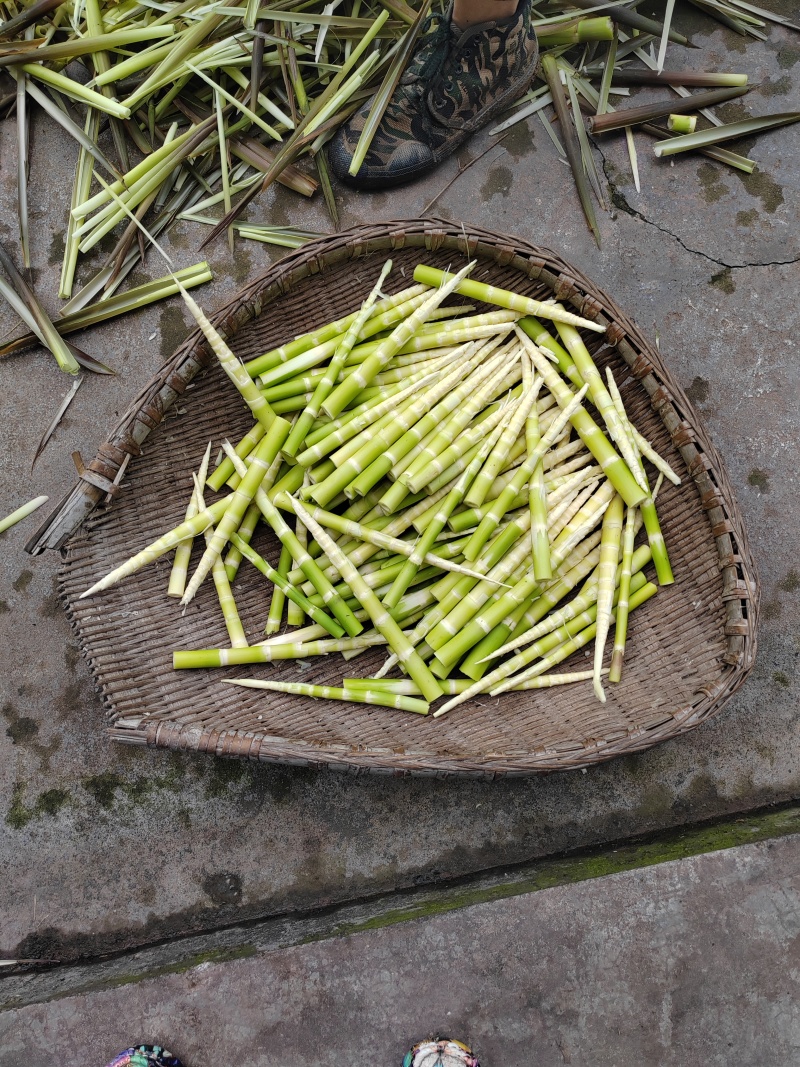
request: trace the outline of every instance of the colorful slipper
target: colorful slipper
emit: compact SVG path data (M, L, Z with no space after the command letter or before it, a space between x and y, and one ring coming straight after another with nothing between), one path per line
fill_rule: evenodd
M157 1045L140 1044L125 1050L116 1056L107 1067L182 1067L181 1061L167 1050Z
M419 1042L407 1053L403 1061L403 1067L479 1067L479 1063L469 1047L458 1041L444 1038Z

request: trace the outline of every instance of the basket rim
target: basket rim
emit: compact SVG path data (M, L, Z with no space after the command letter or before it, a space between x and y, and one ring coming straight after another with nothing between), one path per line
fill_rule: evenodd
M722 460L685 393L666 368L659 353L610 296L553 251L518 238L436 217L357 226L313 241L280 259L238 293L210 319L221 334L228 339L272 302L313 275L365 255L411 247L434 251L444 248L513 268L549 286L560 301L570 303L581 316L605 325L604 341L619 352L633 377L642 385L681 455L696 486L715 543L725 609L725 650L719 679L696 694L700 699L677 710L655 729L641 729L613 742L585 742L578 752L549 749L513 756L459 759L409 751L390 752L288 739L251 731L208 729L167 719L111 722L107 730L114 740L276 762L381 773L498 776L577 768L644 749L692 729L719 711L746 678L756 659L759 581L742 518ZM127 464L193 379L215 359L200 330L195 328L133 400L67 496L25 547L31 553L64 546L102 501L109 505L117 498ZM79 613L64 587L69 565L67 557L61 568L62 596L84 652ZM109 708L110 702L90 654L92 674Z

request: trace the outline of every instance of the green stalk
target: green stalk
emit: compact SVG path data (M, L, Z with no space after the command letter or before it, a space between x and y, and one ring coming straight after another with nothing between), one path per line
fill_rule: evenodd
M79 599L87 597L110 587L168 552L186 538L194 537L204 532L209 526L218 521L225 512L233 498L232 494L221 499L165 534L109 573L80 595Z
M471 413L484 403L481 398L492 394L497 376L489 378L489 384L479 385L482 375L491 365L491 361L476 370L476 363L488 349L484 347L476 350L465 349L465 362L456 365L455 369L443 379L435 383L419 396L413 407L380 432L379 439L385 448L380 449L373 446L370 450L372 457L366 469L359 473L346 492L363 493L370 490L391 470L402 468L412 455L423 457L430 454L427 449L440 441L445 442L451 440L456 426L471 418ZM435 432L445 419L445 429L442 434ZM432 445L426 446L427 434L432 434ZM470 390L477 386L476 392L470 397ZM403 475L403 483L408 485Z
M307 434L320 412L323 403L329 396L367 320L372 313L372 309L382 290L382 286L392 267L392 260L387 260L382 269L379 278L336 349L322 378L316 386L313 397L296 423L284 448L284 454L294 457L305 440Z
M484 515L478 527L465 548L464 555L469 560L475 560L483 547L494 532L518 494L528 482L532 474L553 442L561 433L564 427L578 407L589 386L585 385L582 389L556 418L520 467L512 480L490 507Z
M294 682L281 682L256 679L223 679L226 683L248 688L259 689L321 699L328 699L382 706L427 715L429 710L428 702L377 690L358 689L354 690Z
M256 528L260 519L260 511L254 502L247 509L237 532L238 536L249 545ZM231 547L226 554L224 563L228 580L232 583L237 576L242 557L241 552L235 547Z
M471 299L492 304L522 313L527 316L534 316L567 323L577 327L589 329L595 332L604 332L604 327L566 311L549 303L545 303L487 284L467 279L459 282L455 288L456 292ZM414 280L433 287L438 286L453 279L453 275L429 266L419 265L414 270Z
M211 568L212 578L231 647L248 647L248 642L241 621L224 564L220 556L216 556ZM195 496L199 510L205 509L205 503L198 476L194 476ZM210 530L205 530L204 536L207 546L213 536Z
M503 656L514 650L531 644L584 611L597 601L598 591L598 577L597 566L600 561L600 543L579 562L579 564L546 590L526 616L525 621L532 624L524 627L505 644L499 647L485 658L491 660ZM643 545L632 552L627 564L629 570L627 594L621 584L622 568L617 569L615 584L619 589L619 599L629 594L631 576L640 572L650 562L652 555L648 545ZM553 607L587 575L587 579L580 591L572 600L554 612ZM642 522L634 520L631 527L634 536ZM620 554L623 568L625 565L625 548L623 544ZM601 530L598 542L602 536Z
M192 600L197 590L235 531L239 526L247 509L255 496L270 467L277 457L290 429L289 423L276 416L265 436L255 449L246 473L234 492L229 505L220 519L208 543L202 558L181 599L181 604L185 606Z
M349 328L358 316L359 311L355 311L347 316L301 336L248 362L245 366L253 378L307 351L335 338L340 338ZM371 318L375 318L397 306L424 294L425 286L416 285L377 302L372 309Z
M537 581L546 581L552 577L549 540L547 531L548 521L548 505L542 457L536 464L530 475L528 494L528 505L530 509L530 528L532 561L533 571ZM538 383L534 388L534 401L527 418L525 426L526 449L528 458L537 453L537 449L541 441L541 436L538 413L535 401L539 387ZM523 364L532 378L533 372L530 357L525 353Z
M323 602L351 638L360 634L363 628L316 562L298 540L265 492L256 493L256 500L265 519L281 542L288 550L306 578L323 598Z
M404 669L417 683L426 700L433 701L441 695L441 689L426 665L395 621L362 579L357 570L320 525L313 519L298 501L293 500L295 511L321 546L370 617L375 627L384 637Z
M281 423L288 433L290 428L288 423L276 416L272 409L243 366L188 292L181 288L181 295L212 349L225 373L237 389L257 421L261 423L268 432L275 423Z
M257 553L237 534L233 533L230 538L231 542L254 567L267 578L291 601L315 622L324 627L331 636L338 638L344 636L345 630L332 618L325 612L311 602L289 582L287 578L274 568Z
M439 457L449 448L482 408L521 377L517 356L508 362L504 352L496 352L487 360L485 346L475 354L484 361L478 368L470 367L469 375L458 389L458 402L452 409L452 417L442 424L434 410L428 423L417 426L405 440L415 451L404 449L393 460L392 469L397 479L412 492L419 492L444 470L445 463ZM432 430L436 431L428 442L422 439ZM405 455L408 460L398 467L397 461Z
M178 670L217 667L235 666L282 661L289 659L303 659L315 656L366 648L387 644L382 634L362 634L354 637L302 642L288 642L277 644L264 643L243 648L183 650L173 652L173 668ZM293 633L286 637L295 637Z
M599 559L600 531L596 530L572 551L562 564L557 579L546 584L540 593L535 591L473 647L459 667L462 673L477 681L485 674L490 660L496 657L509 638L514 642L541 619L574 588L594 570Z
M396 609L402 597L414 580L419 568L435 544L453 511L461 502L470 485L496 442L503 432L503 424L499 422L494 431L486 438L477 454L451 491L443 501L434 505L435 513L427 522L413 550L396 577L390 590L383 599L384 606L390 610Z
M282 625L283 611L286 599L286 595L280 585L274 585L267 621L265 628L265 634L277 633ZM291 555L287 547L282 545L277 572L283 577L287 577L291 566Z
M538 389L534 389L530 380L527 385L523 384L523 394L512 410L511 416L469 489L464 499L466 503L477 508L482 505L495 479L503 469L513 445L533 411L536 419L535 410ZM525 372L523 363L523 378Z
M593 667L593 685L595 694L598 700L605 702L605 695L601 682L602 659L611 618L611 612L615 589L615 578L620 549L624 504L620 496L616 493L604 515L601 535L600 556L597 572L597 589L596 640Z
M645 471L633 435L631 426L622 399L610 368L607 369L607 376L611 394L624 431L629 437L640 480L648 489L648 496L640 504L641 514L653 554L653 561L656 568L659 584L664 585L674 584L674 577L656 509L655 498L658 490L651 494Z
M456 706L480 694L488 691L493 694L513 689L529 679L543 674L556 664L568 658L573 652L586 645L596 635L596 624L593 620L596 613L596 604L586 612L541 639L496 668L438 709L434 716L440 717ZM651 583L645 582L632 597L631 602L639 606L657 592L657 587ZM518 675L513 674L519 668L525 668L538 658L540 663ZM591 621L586 625L587 616Z
M566 659L596 637L597 623L593 621L583 630L571 637L555 648L539 662L520 675L509 678L496 688L489 691L493 695L497 695L512 688L526 688L529 682L544 673L556 664ZM646 582L631 594L630 607L631 611L648 600L657 593L658 587L652 583Z
M193 538L188 538L177 546L168 584L167 595L173 597L182 597L185 590L188 568L192 550ZM211 451L211 442L209 441L198 471L197 478L201 494L205 487ZM193 491L185 513L185 520L189 520L199 512L201 508L196 492Z
M482 612L467 620L471 610L454 612L451 619L445 620L438 632L428 634L428 643L436 649L436 657L445 667L454 664L464 655L495 626L511 613L538 587L533 573L529 572L514 587L497 598ZM554 541L551 550L551 562L557 567L596 524L605 512L613 494L608 483L603 483L591 499L583 506L570 523Z
M308 370L325 362L334 354L344 336L336 335L269 368L264 367L258 371L264 386L270 386ZM361 340L371 337L396 324L422 305L426 298L425 292L395 305L383 312L370 317L361 332ZM266 356L248 363L248 371L252 376Z
M371 400L364 403L360 409L354 409L352 418L343 417L333 421L339 424L335 429L320 438L315 434L310 435L305 442L310 446L296 457L297 463L304 468L309 468L350 441L354 441L362 431L371 426L377 426L386 415L390 415L401 405L414 396L423 385L435 380L435 376L423 374L419 378L414 377L401 385L386 390L383 401Z
M622 548L622 556L619 580L619 593L617 607L614 644L608 682L616 683L620 681L627 634L631 580L633 566L635 527L635 509L628 508L627 513Z
M312 507L301 516L305 522L305 516L309 516L317 524L321 524L325 527L351 536L371 545L397 553L411 559L416 552L413 544L374 529L366 525L347 519L318 507ZM426 552L422 557L422 561L443 570L472 577L478 580L484 579L484 575L430 552ZM293 498L283 497L281 504L286 507L296 504Z
M534 316L525 316L518 321L517 326L540 348L555 358L560 372L579 390L584 384L570 355Z
M635 453L612 399L593 360L580 335L575 329L567 325L557 324L558 331L572 358L579 373L588 386L592 402L601 415L612 438L619 449L629 469L642 490L647 491L647 485L638 468Z
M439 288L422 303L420 307L394 329L390 335L367 360L345 378L328 397L323 404L324 411L334 419L378 373L416 332L428 318L433 311L457 288L460 282L474 266L474 262L470 262L453 278Z
M581 439L603 469L605 475L629 506L636 506L644 499L645 493L637 483L624 461L616 452L590 414L584 408L578 408L569 419ZM535 368L562 409L574 399L574 394L562 380L547 359L522 331L517 328L518 334L530 356Z
M0 533L4 532L21 521L36 510L45 503L50 497L43 495L35 498L20 507L0 520Z
M256 446L264 437L266 430L262 423L257 422L248 432L235 448L236 455L243 460L247 458ZM235 472L233 460L226 456L208 477L207 483L212 490L219 491L222 487Z

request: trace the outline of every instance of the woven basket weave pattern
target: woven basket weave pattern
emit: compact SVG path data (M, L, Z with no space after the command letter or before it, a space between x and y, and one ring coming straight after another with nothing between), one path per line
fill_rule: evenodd
M171 654L174 648L224 647L228 641L211 583L206 582L185 615L165 594L170 562L166 557L97 597L79 601L78 594L133 552L182 520L194 470L209 439L237 438L251 426L251 417L195 331L139 396L37 543L56 543L99 501L119 497L109 508L95 510L70 541L62 573L63 596L109 710L111 735L120 740L285 762L392 773L499 775L578 767L646 747L691 728L716 712L744 679L754 660L758 586L741 519L720 459L696 419L691 405L632 322L592 283L550 251L507 238L431 219L369 226L321 240L281 260L214 318L241 359L251 358L312 326L352 311L369 290L387 253L394 259L392 292L408 284L416 262L445 267L462 262L465 252L479 261L473 277L540 298L554 295L608 328L589 340L600 368L611 364L634 422L683 477L682 486L663 485L658 506L677 581L633 615L622 683L607 687L607 704L596 702L589 685L480 697L438 721L386 709L262 693L222 684L222 676L264 676L336 685L344 674L366 676L384 660L383 649L361 654L345 664L340 656L218 671L172 671ZM269 586L252 572L244 572L234 588L246 630L257 640L266 616ZM253 545L275 562L276 541L259 529ZM563 669L577 669L588 662L581 651ZM169 410L180 395L182 415Z

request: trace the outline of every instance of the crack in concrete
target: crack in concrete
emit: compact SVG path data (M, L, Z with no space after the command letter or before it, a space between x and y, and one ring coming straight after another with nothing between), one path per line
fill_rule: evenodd
M656 229L674 240L688 253L699 256L726 270L732 270L789 265L800 262L800 255L787 260L777 261L761 261L741 263L730 263L712 256L698 249L692 248L677 234L647 217L643 213L632 207L617 186L609 170L608 161L601 149L597 148L602 160L603 171L610 190L612 205L630 216Z

